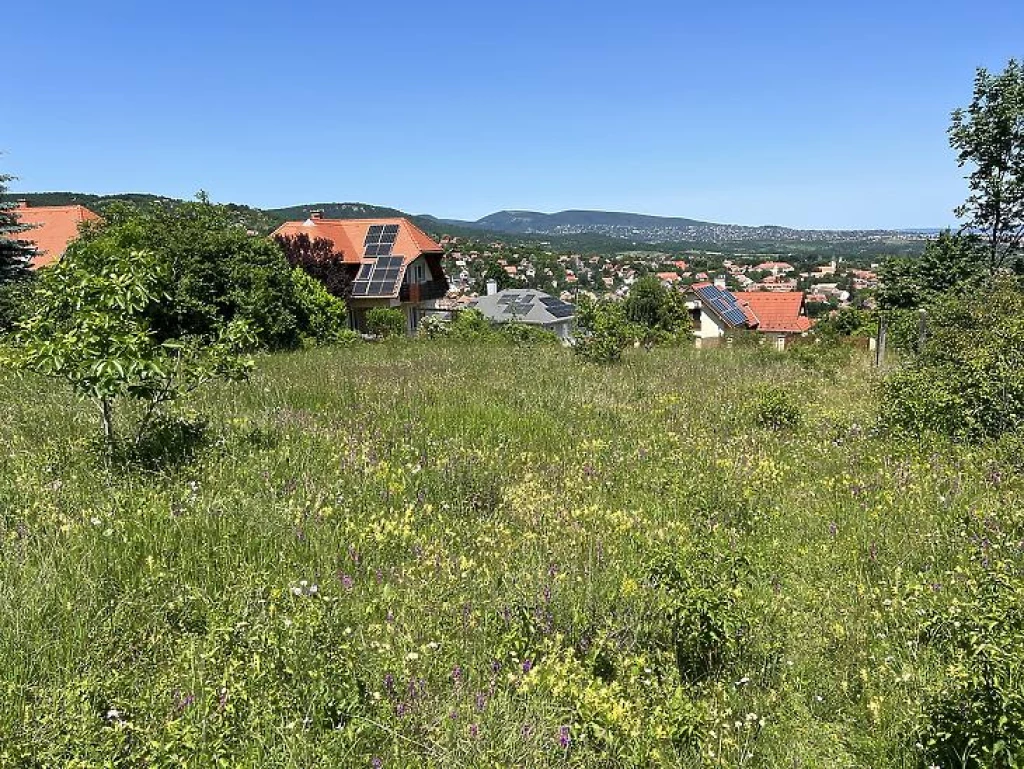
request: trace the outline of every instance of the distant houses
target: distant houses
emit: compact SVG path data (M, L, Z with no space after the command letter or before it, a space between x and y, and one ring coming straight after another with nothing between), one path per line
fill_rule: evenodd
M443 248L407 218L356 219L325 219L320 212L314 210L306 220L285 222L272 233L272 237L293 237L305 235L312 241L320 239L329 241L336 252L341 253L352 280L352 290L348 301L350 322L353 329L366 333L366 311L376 307L394 308L402 311L406 320L406 330L409 335L415 334L421 320L428 315L444 311L441 302L450 286L442 266Z
M12 211L18 222L30 229L16 235L18 239L30 243L36 251L30 261L30 268L36 269L54 264L61 259L68 247L78 237L82 223L98 221L102 218L82 205L52 206L30 206L25 200L19 200Z
M539 327L552 332L562 340L568 342L572 337L572 328L575 317L575 308L569 303L540 291L529 289L506 289L498 292L493 281L488 283L488 293L471 302L469 306L477 310L494 323L503 323L516 322Z

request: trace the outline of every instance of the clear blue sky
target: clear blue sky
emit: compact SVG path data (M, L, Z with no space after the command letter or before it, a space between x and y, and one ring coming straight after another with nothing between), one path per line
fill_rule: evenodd
M363 201L446 217L475 218L504 208L623 210L745 224L780 224L801 227L921 227L948 224L965 188L945 136L950 109L968 103L975 66L1000 69L1011 56L1024 57L1024 3L1019 0L898 0L855 2L532 2L278 2L221 0L158 2L35 0L9 3L2 13L5 95L0 106L0 169L21 176L14 189L27 191L148 192L185 197L205 188L215 200L273 207L309 202Z

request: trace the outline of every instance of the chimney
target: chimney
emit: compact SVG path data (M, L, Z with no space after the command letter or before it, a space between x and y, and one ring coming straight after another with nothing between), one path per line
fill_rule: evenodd
M323 210L314 210L310 212L310 219L316 221L323 220Z
M716 276L713 282L714 286L722 290L726 290L726 280L724 276Z
M489 296L493 295L497 293L497 282L493 279L488 280L486 285L487 289L487 295Z

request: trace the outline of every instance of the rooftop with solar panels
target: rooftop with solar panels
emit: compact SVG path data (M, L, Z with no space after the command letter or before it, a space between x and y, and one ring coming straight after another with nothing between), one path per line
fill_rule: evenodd
M575 307L569 303L540 291L531 289L506 289L495 293L480 297L470 305L493 321L501 323L515 321L536 325L568 329L575 315Z

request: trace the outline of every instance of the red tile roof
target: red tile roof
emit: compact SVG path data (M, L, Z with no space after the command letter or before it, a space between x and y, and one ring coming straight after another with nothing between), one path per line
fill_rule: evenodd
M804 304L804 294L800 292L734 292L733 293L751 325L756 324L758 330L766 332L802 333L810 329L813 324L812 320L800 314Z
M99 221L100 217L90 210L80 205L30 207L21 201L12 211L21 224L32 228L17 235L18 239L32 242L37 249L37 254L32 260L30 265L33 269L49 265L57 261L62 257L70 243L78 237L80 224L90 221Z
M293 221L284 223L273 232L272 236L295 236L306 233L311 239L323 238L333 242L335 249L341 251L345 262L356 264L363 260L365 237L370 226L395 224L400 226L392 252L396 256L403 256L407 265L424 253L443 252L443 248L407 218L352 219L325 219L314 216L304 221Z

